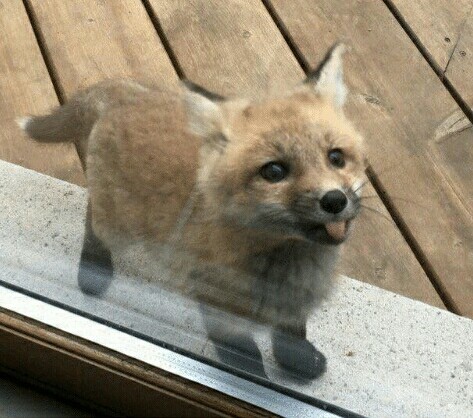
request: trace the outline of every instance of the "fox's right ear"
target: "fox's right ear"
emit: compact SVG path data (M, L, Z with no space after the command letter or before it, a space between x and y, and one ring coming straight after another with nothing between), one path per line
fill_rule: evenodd
M220 105L225 99L219 95L208 91L200 86L188 81L183 82L185 93L185 98L188 120L188 127L191 133L201 137L207 138L212 137L221 132L222 124L222 114Z
M348 91L343 78L343 63L342 56L346 49L345 45L341 43L336 43L327 53L322 61L317 68L309 73L305 82L306 85L310 85L318 94L329 99L335 107L339 109L342 108L346 100Z

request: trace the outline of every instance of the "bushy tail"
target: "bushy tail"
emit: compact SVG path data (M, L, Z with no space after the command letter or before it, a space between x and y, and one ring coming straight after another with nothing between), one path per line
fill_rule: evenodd
M104 110L117 103L122 103L136 98L136 94L141 94L148 89L140 84L131 80L107 80L80 92L65 104L53 110L49 115L39 116L30 116L17 119L19 126L32 138L41 142L82 142L87 139L94 125Z
M94 124L100 115L100 108L93 88L78 94L65 104L56 108L49 115L35 116L30 116L17 119L19 126L32 138L41 142L75 142L87 138Z

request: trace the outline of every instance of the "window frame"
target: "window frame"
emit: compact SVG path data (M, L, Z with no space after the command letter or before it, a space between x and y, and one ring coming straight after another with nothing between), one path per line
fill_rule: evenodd
M0 286L0 370L28 380L66 397L105 411L136 416L198 416L214 417L227 416L252 417L290 415L325 417L357 415L320 402L326 410L206 364L143 340L139 338L37 299L20 291Z

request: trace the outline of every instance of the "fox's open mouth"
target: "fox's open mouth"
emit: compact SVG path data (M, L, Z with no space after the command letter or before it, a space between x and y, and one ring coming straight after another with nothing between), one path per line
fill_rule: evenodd
M349 221L343 220L341 221L328 223L324 225L327 234L332 238L337 241L344 241L348 233Z
M351 219L346 220L342 220L334 222L329 222L325 224L321 224L313 225L305 229L305 233L306 237L312 241L316 241L327 244L336 245L340 244L345 241L349 234L350 229Z

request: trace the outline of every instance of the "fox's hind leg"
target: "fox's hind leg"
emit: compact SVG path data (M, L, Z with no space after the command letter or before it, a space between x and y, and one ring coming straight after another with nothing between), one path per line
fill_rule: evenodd
M208 336L213 342L220 360L225 364L233 368L247 372L253 375L267 379L267 376L264 369L262 355L253 338L250 331L246 330L244 326L240 327L224 315L220 315L215 313L205 305L201 304L201 310Z
M78 284L82 291L87 294L99 296L103 294L108 288L113 277L113 269L111 255L110 251L94 233L92 227L92 213L91 204L89 200L87 210L85 232L83 246L80 260L78 276Z

